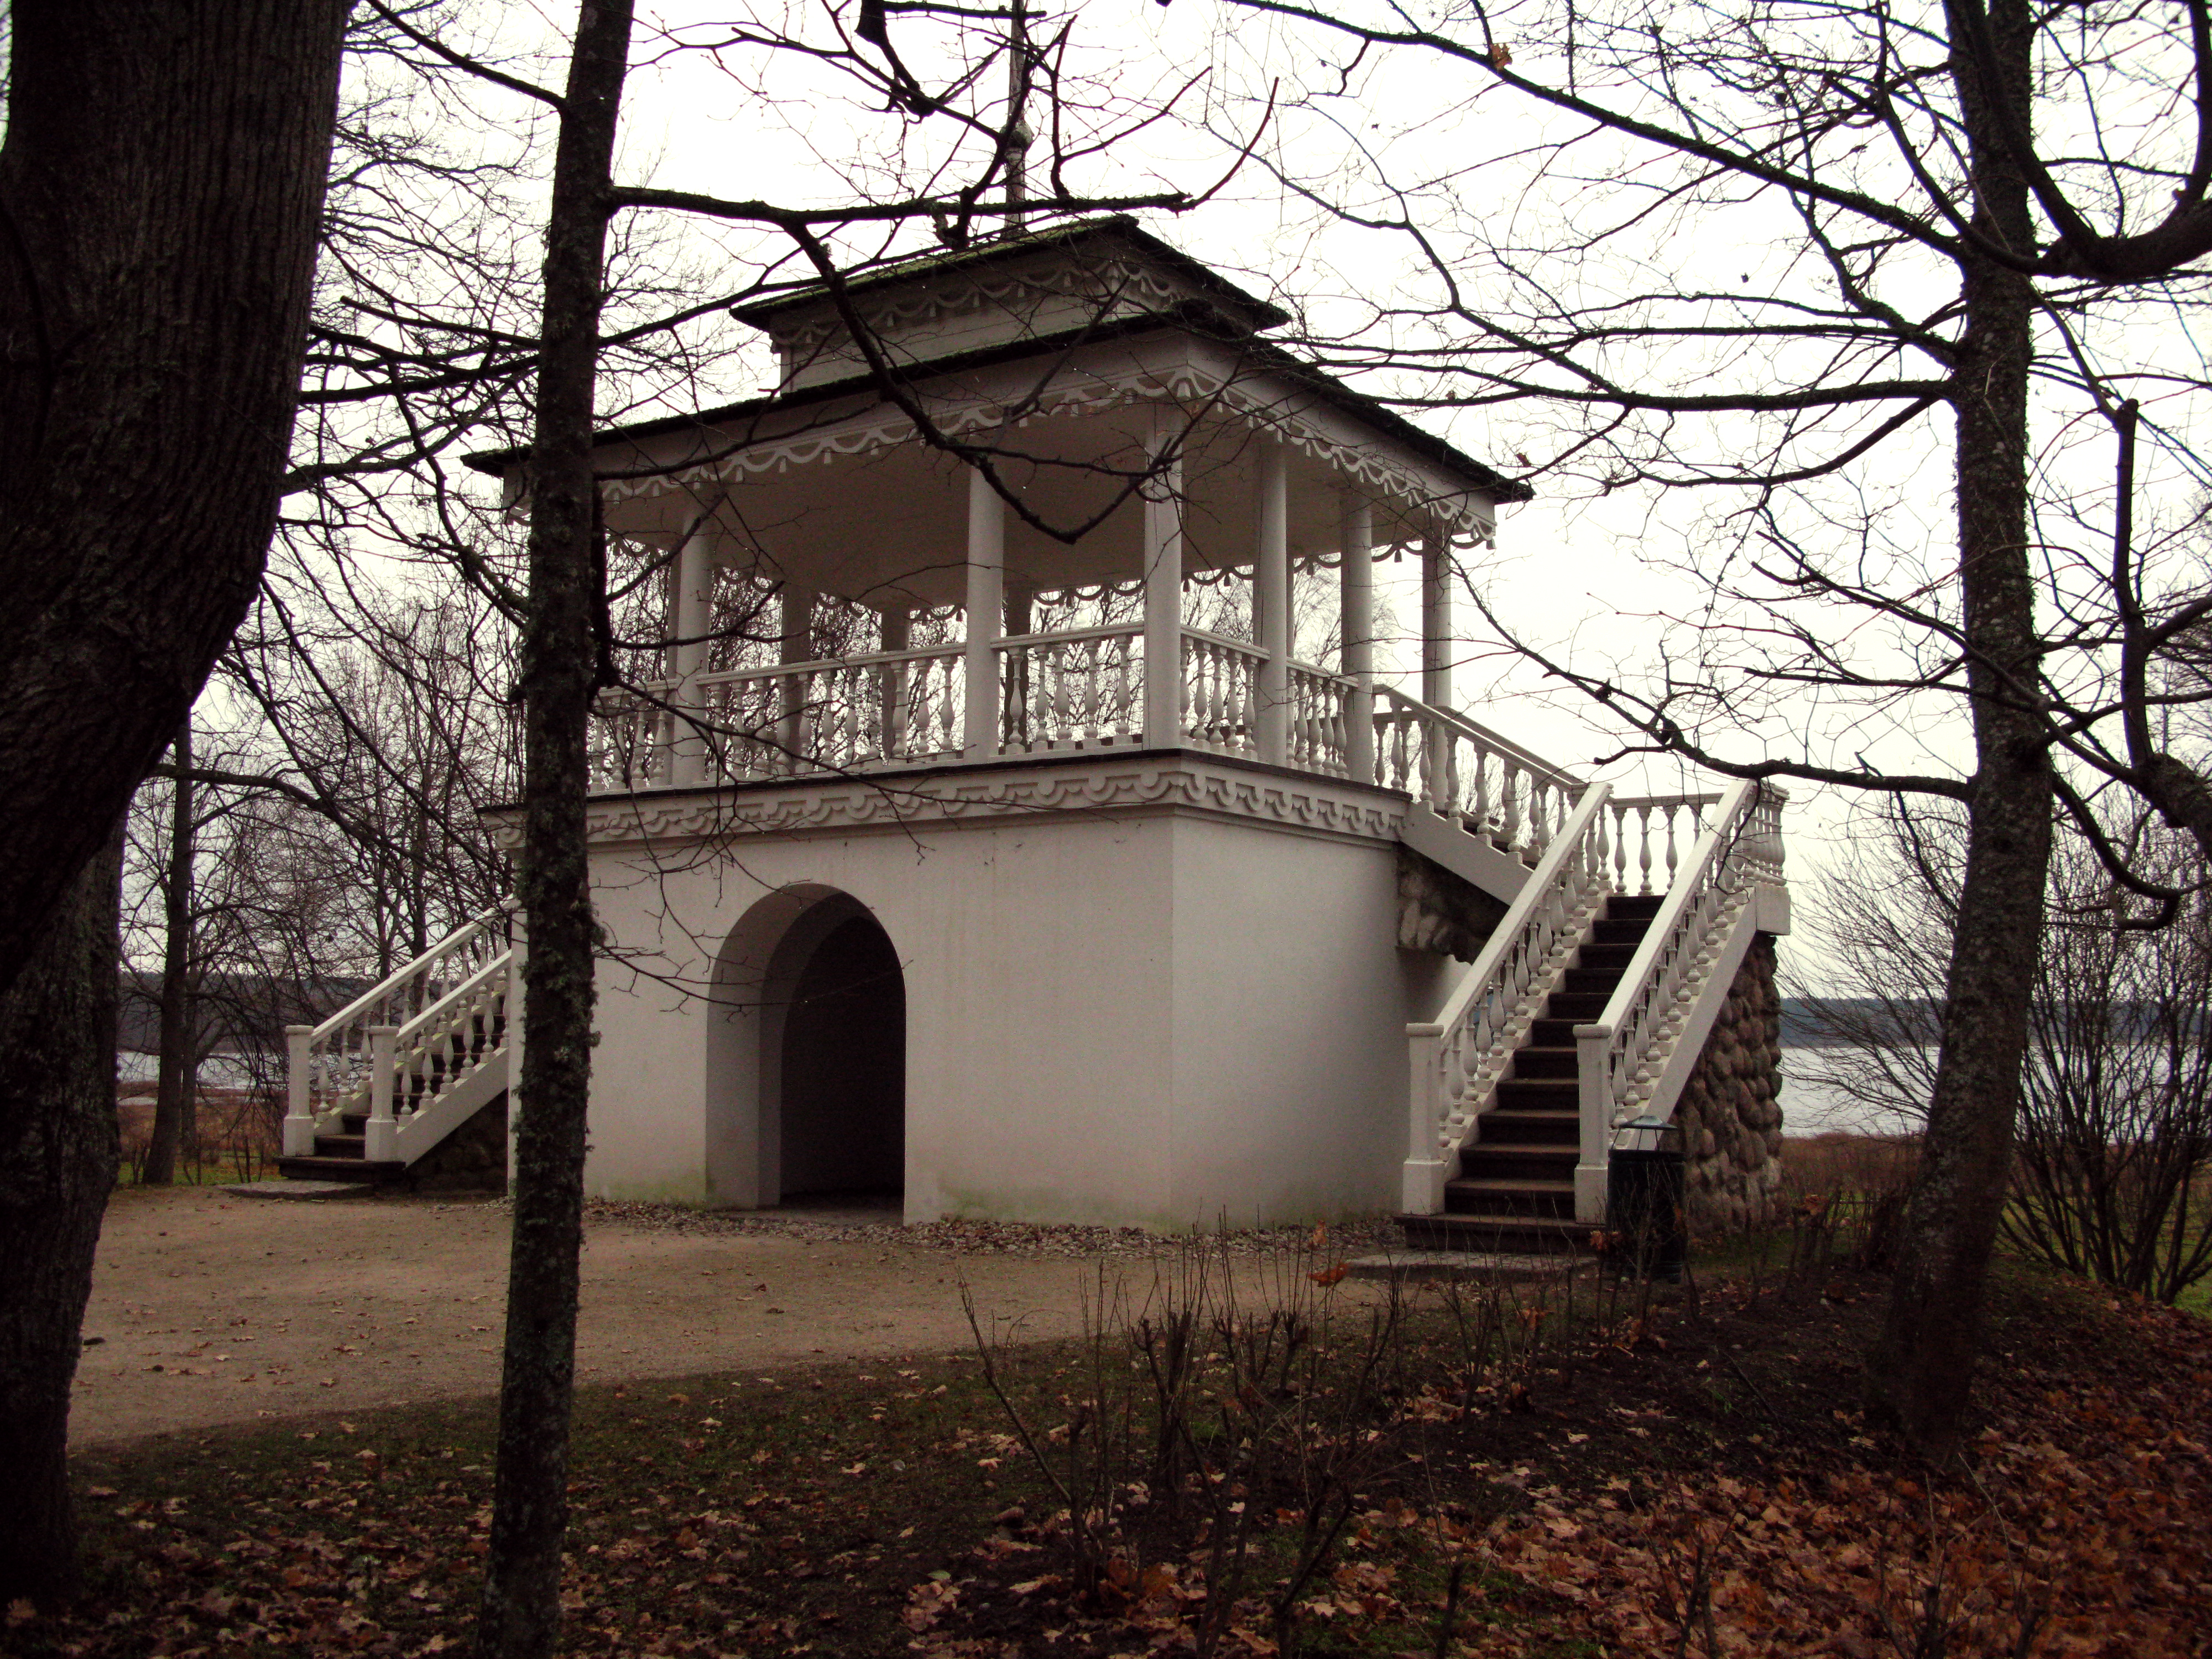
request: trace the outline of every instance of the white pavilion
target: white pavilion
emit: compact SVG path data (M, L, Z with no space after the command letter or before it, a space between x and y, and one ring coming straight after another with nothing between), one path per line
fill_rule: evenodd
M1451 582L1528 489L1267 341L1286 314L1120 217L1005 239L741 309L779 354L775 388L744 403L605 432L597 452L607 532L665 574L666 646L603 709L590 819L594 902L605 933L586 1182L595 1194L756 1209L811 1194L895 1193L908 1220L967 1216L1183 1227L1403 1210L1483 1237L1553 1232L1601 1212L1607 1149L1625 1116L1672 1105L1757 934L1787 929L1772 792L1623 799L1518 746L1453 707ZM482 942L423 972L418 994L301 1036L289 1152L361 1133L368 1163L404 1165L453 1131L408 1058L468 975L503 1000L513 961ZM1377 676L1375 563L1407 555L1420 569L1419 685ZM373 1027L392 1054L381 1105L329 1055L374 1050ZM507 1074L514 1021L464 1069ZM521 501L522 457L482 458Z

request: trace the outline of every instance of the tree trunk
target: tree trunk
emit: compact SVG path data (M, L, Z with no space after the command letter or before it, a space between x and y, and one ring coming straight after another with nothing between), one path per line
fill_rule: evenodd
M16 0L9 10L7 127L0 160L0 574L14 622L0 676L0 991L27 961L47 921L176 729L256 591L275 519L305 347L310 289L336 102L345 0Z
M190 775L193 762L191 719L188 714L173 747L175 767L164 898L165 939L159 1014L156 1104L142 1180L146 1185L168 1185L173 1182L180 1146L190 1146L193 1139L198 1033L193 1000L189 994L193 902L194 792Z
M2027 386L2033 353L2033 294L2027 280L1989 261L1969 258L1964 286L1965 324L1954 390L1962 617L1972 659L1967 672L1976 755L1965 872L1947 984L1943 1033L1921 1161L1899 1241L1900 1265L1869 1373L1873 1403L1926 1453L1945 1456L1957 1445L1981 1338L1987 1276L2007 1188L2045 906L2055 801L2049 757L2033 708L2039 659L2027 527ZM2005 148L1985 94L1960 52L1958 75L1975 177L1978 234L2025 252L2034 245L2026 179ZM2001 0L1990 9L2006 96L2017 112L2030 108L2032 21L2022 0Z
M0 1603L22 1597L47 1607L68 1599L79 1588L75 1534L66 1476L67 1416L105 1200L113 1182L117 1157L115 1044L119 964L117 941L121 839L115 836L77 876L33 958L0 1000L0 1258L10 1265L0 1279L0 1467L8 1469L9 1495L0 1504Z
M552 1654L557 1640L579 1268L596 932L591 908L585 819L587 720L597 683L598 558L592 429L611 163L632 22L631 0L583 0L572 52L549 214L541 347L530 470L529 592L520 681L526 710L524 822L518 886L528 936L513 1227L495 1499L477 1648L483 1659L534 1659Z

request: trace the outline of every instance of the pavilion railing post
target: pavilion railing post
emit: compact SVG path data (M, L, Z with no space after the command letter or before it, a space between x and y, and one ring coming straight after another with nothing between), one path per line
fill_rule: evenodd
M313 1156L315 1149L315 1122L312 1097L311 1044L314 1027L303 1024L288 1024L285 1028L288 1059L287 1109L283 1126L283 1151L285 1157Z

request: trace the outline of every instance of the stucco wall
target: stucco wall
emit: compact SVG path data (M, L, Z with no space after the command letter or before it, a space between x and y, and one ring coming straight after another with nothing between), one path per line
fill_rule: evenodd
M1119 812L872 826L848 833L743 836L722 852L604 848L594 856L597 904L616 950L601 970L587 1185L596 1194L745 1206L775 1200L775 1115L760 1111L763 1078L773 1097L779 975L808 921L865 907L883 925L904 966L907 999L906 1209L909 1219L968 1214L1181 1227L1214 1220L1306 1219L1387 1206L1395 1195L1406 1110L1405 1021L1425 1015L1442 991L1438 959L1399 950L1395 845L1163 808Z

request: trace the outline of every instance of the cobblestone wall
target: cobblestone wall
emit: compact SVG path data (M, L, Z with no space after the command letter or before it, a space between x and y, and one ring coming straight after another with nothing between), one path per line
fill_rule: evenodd
M1776 948L1772 936L1760 933L1754 940L1735 976L1725 1003L1677 1107L1686 1162L1688 1223L1693 1231L1729 1231L1768 1220L1781 1179L1780 1003L1775 983Z
M406 1182L412 1190L426 1192L456 1191L505 1192L507 1144L507 1095L503 1092L476 1112L468 1121L410 1166Z

